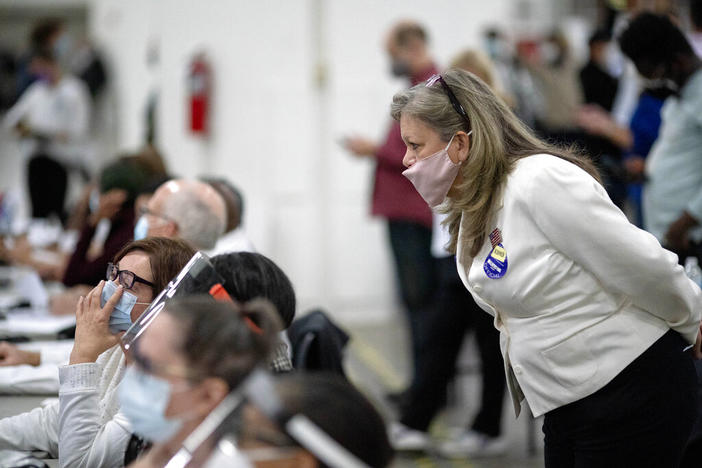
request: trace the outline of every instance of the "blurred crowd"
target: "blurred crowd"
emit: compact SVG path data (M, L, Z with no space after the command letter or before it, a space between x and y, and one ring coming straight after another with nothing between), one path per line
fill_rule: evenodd
M435 447L441 455L454 458L503 455L508 449L502 412L507 385L497 329L463 285L448 245L447 216L436 213L402 174L408 143L402 139L399 121L391 124L384 142L353 135L343 140L345 149L376 164L371 213L385 220L402 305L407 310L413 366L407 388L385 395L396 412L388 430L376 409L345 379L341 361L348 336L322 312L297 317L293 283L273 261L257 252L244 227L245 198L233 182L220 177L182 177L174 173L149 136L138 150L115 156L97 169L86 148L95 100L110 81L99 52L88 42L73 43L60 19L45 19L29 33L29 49L19 57L3 54L0 76L0 107L5 113L1 124L19 139L26 167L27 213L22 209L24 194L0 188L0 260L5 266L31 268L46 282L61 285L49 299L50 314L77 316L71 347L42 353L0 341L0 366L60 366L57 379L47 379L46 390L59 393L58 403L0 421L0 449L40 451L60 460L61 466L163 466L195 439L197 450L187 453L195 467L283 459L334 466L388 466L394 450L429 450L434 446L429 425L445 405L466 333L474 333L481 366L482 391L474 419ZM662 245L684 258L702 255L699 145L702 129L694 99L702 95L699 55L702 51L702 1L689 0L689 10L665 8L659 12L686 35L673 57L655 57L656 47L628 24L643 11L634 5L618 9L605 2L598 23L592 25L586 44L575 47L567 30L557 28L543 36L515 37L497 27L484 30L481 47L465 49L448 66L473 73L543 140L571 148L595 162L608 195L632 223L653 233ZM430 33L419 23L404 20L389 31L385 46L394 74L414 86L432 79L441 69L430 53ZM679 160L663 163L659 154L676 150L684 143ZM290 371L323 369L334 374L311 376ZM574 50L587 50L587 57L578 57Z

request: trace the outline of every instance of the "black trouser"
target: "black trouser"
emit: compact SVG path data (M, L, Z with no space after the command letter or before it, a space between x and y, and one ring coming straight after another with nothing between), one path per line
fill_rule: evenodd
M436 301L424 322L426 329L426 340L420 354L420 367L414 384L410 389L409 400L402 409L401 423L412 428L425 431L436 414L445 404L447 386L455 374L456 361L467 331L474 329L481 360L482 386L480 410L475 417L472 426L474 430L493 436L499 436L501 429L501 422L505 384L504 367L499 345L499 333L494 327L492 317L477 305L458 276L455 258L450 257L438 260L438 270L439 286Z
M389 220L388 225L390 242L394 258L400 293L408 316L413 364L413 381L417 372L420 351L424 335L422 321L429 309L436 285L435 270L435 260L431 254L431 229L418 223L409 221L395 221Z
M30 159L28 163L28 185L32 209L32 217L37 218L46 218L54 214L63 220L65 215L64 206L66 195L68 179L68 174L64 166L54 159L45 154L37 154Z
M553 468L649 467L653 468L678 467L682 453L696 417L696 375L690 353L681 351L687 344L678 333L670 330L603 388L589 396L545 414L543 429L545 436L545 467Z
M694 427L680 465L681 468L697 468L702 466L702 361L695 361L695 365L698 377L697 388L697 397L698 417ZM665 247L678 255L679 264L684 266L685 260L688 256L696 256L702 266L702 243L691 242L687 250L678 250Z

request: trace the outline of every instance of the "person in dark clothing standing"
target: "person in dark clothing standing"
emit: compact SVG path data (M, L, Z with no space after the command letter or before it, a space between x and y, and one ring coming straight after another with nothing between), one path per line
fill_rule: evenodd
M618 79L610 74L607 69L607 52L611 39L610 33L604 30L598 30L593 33L588 42L589 48L589 59L586 65L580 70L580 81L582 86L585 105L580 114L581 118L588 120L594 119L596 115L609 115L612 109L619 85ZM605 136L585 131L578 143L585 147L588 154L592 155L598 163L603 177L606 189L610 197L620 208L624 207L626 196L626 174L622 164L622 148Z
M405 145L401 137L399 123L393 122L383 143L379 144L364 137L349 137L344 140L345 147L356 156L372 158L376 161L375 180L373 192L372 214L387 219L389 239L394 259L400 293L408 315L415 375L417 370L422 339L422 316L430 306L435 285L434 262L431 252L432 215L430 209L408 180L402 176L402 159L405 153ZM437 72L436 68L427 48L427 34L419 24L412 22L401 22L394 26L388 35L387 50L392 62L392 73L396 76L406 77L412 85L422 82Z
M608 112L611 111L618 88L618 79L610 74L607 70L606 57L607 59L607 49L611 39L610 34L603 30L598 30L592 34L588 42L589 48L589 59L587 63L580 71L580 79L583 90L586 103L598 105Z

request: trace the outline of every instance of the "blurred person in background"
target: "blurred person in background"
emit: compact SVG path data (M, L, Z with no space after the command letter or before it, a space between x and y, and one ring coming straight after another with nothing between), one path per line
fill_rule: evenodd
M655 84L650 87L645 87L640 96L630 122L631 142L630 148L625 152L623 164L626 170L629 183L627 187L627 196L632 212L633 222L639 227L644 227L642 198L645 181L645 161L654 143L658 137L661 120L661 111L665 100L675 93L668 87Z
M584 95L584 106L577 111L576 116L577 123L584 131L581 136L574 138L595 161L601 174L606 189L610 197L618 207L625 210L627 176L622 163L622 152L628 149L631 143L627 127L619 128L610 116L618 90L619 84L618 79L609 73L609 66L610 34L604 30L596 30L588 39L589 59L587 63L580 71L580 81Z
M693 49L698 57L702 57L702 0L689 0L689 13L691 26L691 30L688 34L688 38Z
M401 406L399 422L390 426L390 438L395 450L425 450L431 447L427 431L432 420L445 404L448 385L455 378L458 357L467 332L474 331L480 359L481 385L480 403L469 429L460 431L450 440L440 444L439 451L442 455L454 457L501 455L508 448L506 439L502 437L501 420L506 385L499 343L499 333L493 325L491 317L483 312L463 285L456 269L456 259L445 248L450 240L448 232L442 224L447 216L434 211L432 253L436 258L438 274L438 288L433 306L423 322L426 335L418 375L411 388L408 401ZM467 49L452 60L451 68L459 68L475 74L499 95L500 91L496 84L492 65L488 57L475 49Z
M390 244L394 260L397 283L408 320L413 368L410 382L415 378L423 336L422 318L430 305L436 282L433 258L431 254L431 236L432 216L429 208L409 182L402 176L404 147L397 122L393 122L390 127L384 142L380 143L358 136L349 137L344 140L345 147L356 156L373 159L376 164L372 203L372 214L386 219ZM412 86L423 81L437 71L428 49L428 36L423 27L416 22L404 21L392 27L387 36L386 49L392 64L391 72L394 76L406 78ZM396 401L401 400L405 392L389 395Z
M640 74L651 84L664 85L673 89L675 93L667 98L661 110L661 124L658 136L646 159L644 172L646 179L643 196L643 208L644 226L668 248L677 254L679 262L683 263L688 255L702 261L702 229L699 224L702 219L702 159L699 154L702 143L702 121L699 110L702 105L702 63L683 33L667 16L644 12L634 18L619 39L622 51L632 60ZM698 466L702 455L702 418L698 417L681 465L685 467ZM702 415L702 363L695 362L698 380L697 410Z
M227 180L223 178L203 177L202 181L207 183L220 194L226 205L227 219L227 223L224 234L218 240L213 250L206 252L211 256L222 253L243 251L250 252L254 252L255 248L246 233L243 224L244 204L243 197L240 191Z
M588 41L589 56L588 61L584 67L580 69L580 80L583 90L585 103L599 106L607 112L611 112L618 87L618 79L610 74L608 70L608 53L611 36L609 32L600 29L595 31L590 37Z
M119 408L116 391L124 373L125 356L118 344L120 333L139 317L152 300L185 265L195 252L185 241L161 238L152 238L130 243L115 255L111 269L106 266L108 281L102 281L80 301L76 309L76 333L68 364L59 368L59 402L18 415L0 420L0 449L46 452L50 457L59 458L59 465L75 467L122 466L127 443L131 435L131 427Z
M57 56L65 49L66 41L63 39L65 30L65 24L61 19L57 18L47 17L39 20L33 25L29 33L28 40L28 49L18 60L18 65L16 81L16 89L17 97L21 96L31 84L35 82L39 77L35 70L32 69L31 62L35 54L43 52L50 52Z
M607 196L594 166L583 156L539 140L483 82L462 70L451 70L394 96L391 110L393 117L400 120L402 136L407 145L405 174L429 203L448 213L449 250L456 253L459 276L478 304L495 318L494 323L499 330L506 377L517 416L525 399L534 417L544 415L545 453L546 467L590 466L677 466L696 418L696 377L691 355L701 358L702 293L678 266L676 256L661 247L654 236L633 226Z
M23 151L27 156L28 161L27 177L33 218L48 218L52 216L65 221L65 203L68 185L69 170L81 167L84 161L85 146L90 116L90 99L84 84L76 78L63 72L53 52L49 50L41 50L32 57L31 68L39 78L27 88L18 101L6 114L3 123L6 128L13 129L23 142Z
M699 225L702 215L702 160L699 156L699 149L702 145L702 121L699 117L699 109L702 104L702 80L701 61L695 54L685 36L668 17L643 12L634 18L619 40L623 52L633 61L641 75L646 79L673 88L676 92L666 100L662 110L662 121L658 137L646 161L645 173L647 180L643 195L644 209L644 226L665 246L678 254L681 262L686 257L692 255L702 259L702 229Z
M206 183L200 181L185 179L175 179L162 184L155 192L142 211L134 229L134 239L141 239L146 237L159 236L174 238L180 238L188 242L198 249L209 250L214 248L218 239L224 232L227 221L225 202L216 190Z
M578 68L565 34L559 30L555 30L539 43L538 53L527 54L522 53L520 57L521 63L525 65L534 78L543 101L543 108L540 112L535 123L535 128L547 139L557 143L570 144L579 137L575 119L576 112L582 104L583 97L578 76Z
M533 127L541 103L534 81L528 71L514 53L514 46L500 29L495 27L489 27L483 34L483 48L494 65L495 74L499 79L494 81L502 85L505 89L497 89L501 96L514 110L517 115L529 125ZM484 77L477 75L486 81Z
M128 242L132 240L135 222L134 203L137 195L150 176L145 167L139 162L138 157L122 157L107 166L102 170L97 190L92 192L89 204L89 214L80 233L75 249L68 262L63 277L63 284L69 287L79 284L95 284L103 277L105 264Z

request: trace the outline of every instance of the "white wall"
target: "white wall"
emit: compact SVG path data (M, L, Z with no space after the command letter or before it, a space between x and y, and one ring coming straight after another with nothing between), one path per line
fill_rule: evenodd
M431 47L440 65L465 46L479 46L480 31L486 25L514 23L513 0L473 1L437 0L431 2L399 0L264 0L255 2L239 0L96 0L90 4L90 28L114 69L119 144L124 148L135 148L143 138L143 112L150 86L160 88L158 141L173 172L182 175L215 174L227 177L241 187L247 199L246 227L259 250L280 263L295 283L302 309L321 304L343 320L381 318L396 312L393 275L383 223L368 216L373 166L369 162L353 159L338 146L339 136L355 133L382 138L389 122L388 109L392 94L405 84L390 79L383 49L384 33L397 18L420 18L431 34ZM205 50L214 68L216 104L212 114L213 130L206 142L186 131L186 72L193 53ZM149 44L159 44L160 67L150 71L145 58ZM537 5L547 4L547 0L532 0Z

